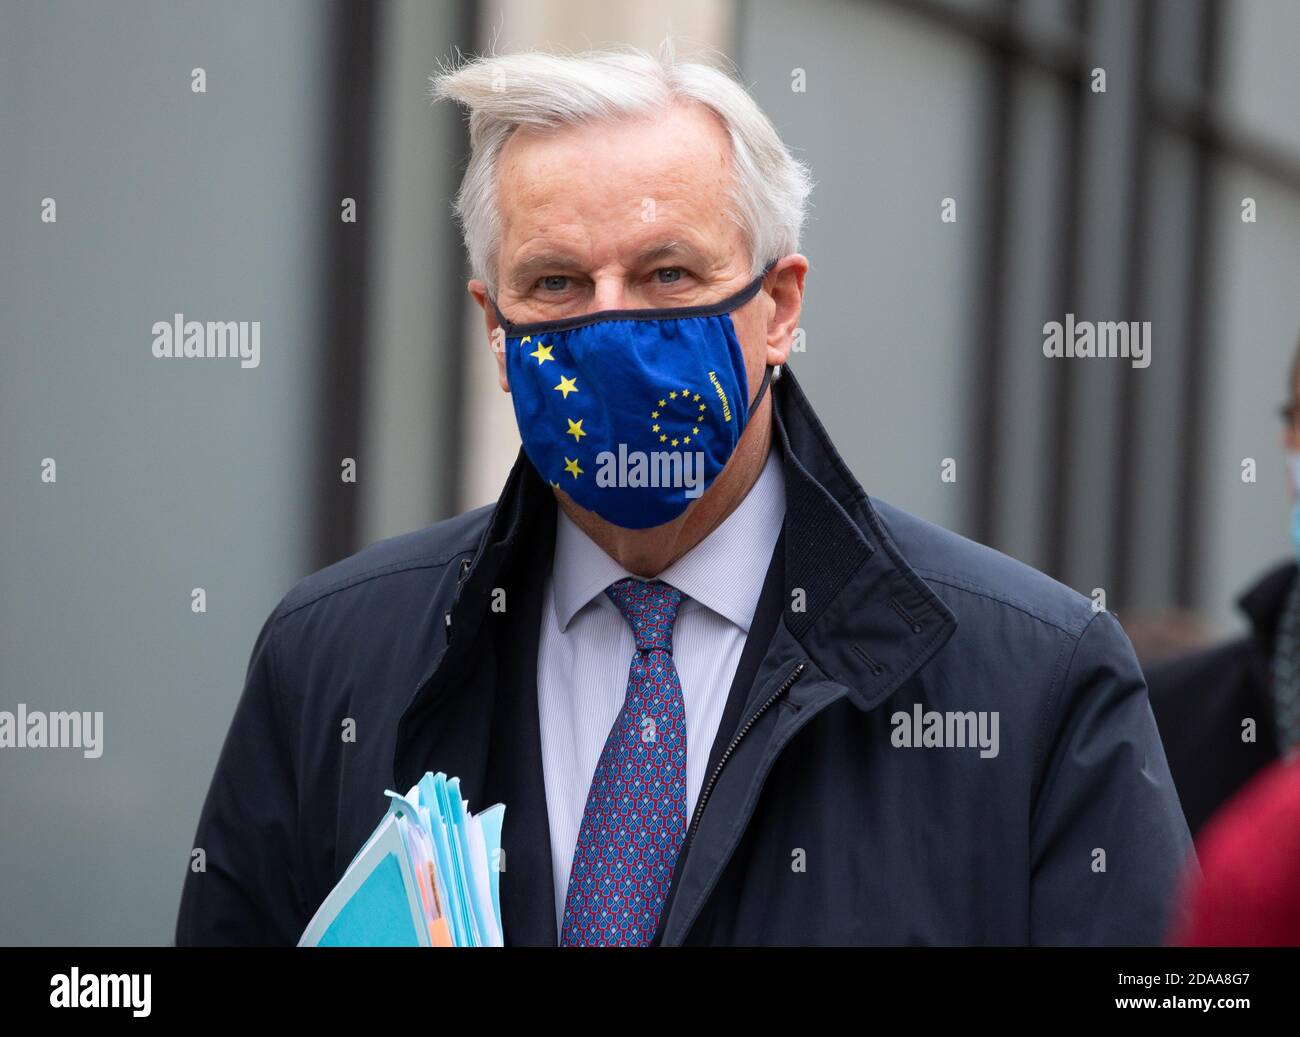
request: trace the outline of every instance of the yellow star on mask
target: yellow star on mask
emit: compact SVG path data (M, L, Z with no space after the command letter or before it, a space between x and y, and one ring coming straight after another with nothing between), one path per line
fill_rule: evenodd
M580 468L576 459L570 459L566 457L565 469L576 478L584 471Z
M550 481L550 484L553 488L558 489L560 488L560 484L554 481Z
M667 437L668 438L666 434L661 434L659 437L659 442L663 442L667 441Z
M552 347L539 342L537 349L529 355L538 359L539 367L546 361L549 360L555 361L552 355Z
M652 419L658 419L659 415L659 411L655 410L657 411L653 411L651 415Z
M553 389L561 392L566 400L569 393L578 391L576 384L576 377L571 378L560 376L560 383Z
M676 399L677 395L676 391L673 391L669 393L669 399Z
M661 398L658 402L659 406L662 407L666 406L666 400L662 399Z
M566 434L573 435L576 441L580 441L581 437L587 434L582 427L583 418L575 422L573 419L566 419L568 423L568 428Z
M531 336L523 336L520 340L520 345L521 347L527 344L531 341Z
M660 432L660 426L657 422L656 424L652 425L652 432Z
M692 429L692 433L694 434L698 434L699 432L699 428L697 427L693 427Z
M693 401L699 401L701 396L697 393L693 395Z
M691 436L685 436L683 440L684 443L689 444L691 440Z

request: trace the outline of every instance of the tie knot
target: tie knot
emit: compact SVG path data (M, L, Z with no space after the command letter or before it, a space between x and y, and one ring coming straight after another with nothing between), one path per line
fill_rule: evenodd
M607 588L606 593L617 607L632 629L638 651L661 649L671 654L673 624L684 594L676 588L661 581L648 582L629 577L617 581Z

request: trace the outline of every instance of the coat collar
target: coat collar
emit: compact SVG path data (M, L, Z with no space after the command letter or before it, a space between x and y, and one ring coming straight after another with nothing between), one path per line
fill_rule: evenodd
M888 534L867 495L843 461L791 371L787 367L775 395L774 426L784 452L787 496L786 585L785 624L829 680L845 685L849 699L863 711L874 709L937 652L957 628L952 612L910 566ZM791 598L799 588L806 592L805 610L797 611Z
M829 680L844 684L850 699L862 710L873 709L935 654L956 628L956 618L906 561L890 537L862 487L848 469L788 365L772 383L774 432L782 454L786 491L785 624ZM402 725L453 684L489 608L492 591L542 524L553 530L555 498L521 449L470 563L464 566L448 616L449 645L435 657L408 707ZM399 731L398 754L405 748Z

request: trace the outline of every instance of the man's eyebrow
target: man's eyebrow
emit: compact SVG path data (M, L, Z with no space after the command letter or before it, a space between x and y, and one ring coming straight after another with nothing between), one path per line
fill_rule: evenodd
M574 269L581 265L580 261L571 255L559 252L548 252L535 255L527 259L512 271L508 278L510 284L517 289L529 287L533 279L545 270L566 269Z
M634 264L641 266L663 258L682 258L697 263L702 263L706 260L701 252L692 245L676 240L668 240L653 244L641 250L634 258Z

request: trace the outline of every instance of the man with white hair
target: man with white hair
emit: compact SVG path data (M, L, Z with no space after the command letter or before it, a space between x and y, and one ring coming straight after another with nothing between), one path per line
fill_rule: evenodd
M294 943L383 811L383 788L408 789L427 769L459 776L471 806L506 803L501 908L507 945L1156 943L1190 842L1135 659L1113 616L1042 574L867 496L840 458L787 365L810 264L798 251L811 180L746 91L720 69L628 49L570 56L529 53L475 59L434 76L434 93L468 108L472 153L457 202L485 332L518 420L523 447L498 503L372 547L302 581L266 621L199 826L208 871L188 874L176 934L179 943ZM342 720L355 721L355 742L339 742Z

